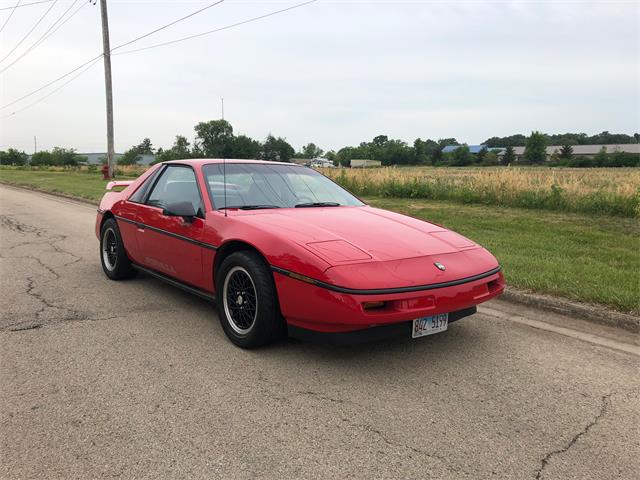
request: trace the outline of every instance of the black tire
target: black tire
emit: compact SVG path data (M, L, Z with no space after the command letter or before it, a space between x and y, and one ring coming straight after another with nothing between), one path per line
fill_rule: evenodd
M126 253L123 241L117 223L114 218L108 218L103 224L101 228L100 243L100 259L103 270L107 277L113 280L120 280L130 278L136 275L136 270L132 266L132 264Z
M285 323L281 315L272 273L260 255L251 251L238 251L228 256L221 264L216 276L217 305L220 320L223 330L230 340L236 345L243 348L254 348L271 343L281 338L286 330Z

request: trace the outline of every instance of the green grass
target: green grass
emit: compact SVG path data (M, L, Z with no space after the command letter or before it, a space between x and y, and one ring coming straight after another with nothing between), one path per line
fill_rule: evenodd
M503 266L508 284L519 288L561 296L584 302L601 304L623 311L640 313L640 223L637 219L596 216L478 205L470 206L437 201L413 200L371 197L366 200L374 206L399 212L446 226L478 242L493 252Z
M621 311L640 313L640 222L633 218L599 216L481 205L468 205L434 200L369 197L367 201L373 205L441 224L475 240L493 252L503 266L508 284L523 289L562 296L580 301L605 305ZM61 193L98 202L104 193L106 183L99 174L73 171L52 171L0 168L0 182L31 187L46 191Z
M36 170L5 168L0 168L0 182L29 187L49 192L60 193L97 202L100 200L106 191L106 187L107 181L103 180L100 174L76 171L58 171ZM123 179L126 177L117 177Z

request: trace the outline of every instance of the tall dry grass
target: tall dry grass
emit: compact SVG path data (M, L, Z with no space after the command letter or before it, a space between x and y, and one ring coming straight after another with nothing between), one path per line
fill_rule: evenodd
M445 168L421 167L399 168L390 167L373 169L324 169L324 173L357 195L408 198L420 198L537 209L542 209L624 216L640 216L640 168L605 169L531 168L468 168Z

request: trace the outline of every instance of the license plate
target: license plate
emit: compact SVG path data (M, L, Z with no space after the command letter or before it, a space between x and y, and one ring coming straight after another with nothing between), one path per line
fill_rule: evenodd
M429 317L424 317L413 320L412 338L417 338L438 333L447 330L448 324L448 313L444 313Z

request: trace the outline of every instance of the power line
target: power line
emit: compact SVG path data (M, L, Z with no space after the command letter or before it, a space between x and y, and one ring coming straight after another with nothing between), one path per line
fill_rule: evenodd
M111 52L120 48L138 41L149 36L167 28L176 24L182 21L198 14L208 9L220 4L226 0L219 0L202 8L172 22L156 29L138 37L117 46L111 49Z
M81 9L90 4L91 3L82 3L76 10L59 25L53 30L44 38L43 39L41 43L43 42L51 36L58 30L67 22L77 14Z
M41 36L26 50L10 63L1 69L0 73L4 72L20 60L38 46L45 41L47 36L56 26L75 5L79 0L74 0L73 2L62 14ZM87 3L83 3L74 13L74 14L78 12ZM66 21L64 21L58 28L62 26ZM67 20L71 18L70 16Z
M55 83L64 78L65 78L79 70L90 63L102 57L104 55L101 53L93 58L70 71L55 79L35 90L7 104L0 106L0 110L4 109L26 98L39 92Z
M0 33L2 32L9 21L15 12L18 7L20 6L21 0L18 0L17 4L13 7L10 8L14 8L13 9L3 24L1 28L0 26Z
M172 44L218 32L256 21L282 13L316 2L318 0L310 0L286 8L275 11L216 29L167 42L160 43L139 49L132 50L116 53L113 55L119 55L137 52ZM100 54L87 61L68 72L53 80L33 91L28 93L17 99L0 107L0 111L37 93L80 70L91 63L102 57L102 52ZM160 28L139 37L133 40L117 46L112 51L116 48L120 48L133 42L139 40L189 17L205 9L200 10ZM214 6L219 2L207 6L206 8Z
M100 61L100 56L78 73L62 84L44 96L34 102L23 107L9 114L2 117L4 119L8 118L12 116L36 105L40 103L49 97L56 93L67 85L72 82L91 68Z
M12 54L29 36L37 27L47 15L55 5L58 0L54 0L52 4L39 19L27 34L16 44L12 50L3 57L0 61L1 62L8 58Z
M20 5L17 5L13 7L1 7L0 10L1 11L12 9L12 8L15 9L19 7L24 7L36 5L44 3L48 3L55 0L39 0L41 1L37 1ZM19 1L18 4L20 3Z
M306 5L317 2L317 0L310 0L280 10L274 11L270 13L255 17L239 22L208 31L184 37L174 40L160 43L137 49L127 50L122 52L114 53L114 55L121 55L139 52L155 48L169 45L196 38L208 35L256 21L282 13L305 6Z
M4 109L28 97L37 93L51 85L74 73L95 60L95 59L103 56L102 52L98 56L91 59L43 86L7 104L0 106L0 110ZM218 1L172 22L166 25L118 46L114 48L121 48L121 47L132 43L139 40L188 18L216 5L221 3L225 0L218 0Z

